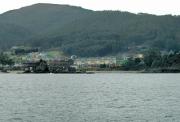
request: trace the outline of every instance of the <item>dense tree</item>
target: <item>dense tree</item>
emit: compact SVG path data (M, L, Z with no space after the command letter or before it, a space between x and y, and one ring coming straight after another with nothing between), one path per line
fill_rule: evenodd
M127 60L122 66L123 69L128 70L140 70L145 69L149 70L153 69L158 70L161 72L161 70L170 71L171 73L171 70L177 72L179 72L180 70L180 52L175 52L171 51L168 53L164 54L159 51L160 50L154 49L149 49L144 53L144 57L142 58L134 58L132 57Z
M160 62L161 58L161 54L159 50L155 49L150 49L144 53L144 63L145 63L147 67L155 66L159 64L156 63Z
M0 54L0 64L3 65L13 65L14 63L14 62L8 55L1 53Z

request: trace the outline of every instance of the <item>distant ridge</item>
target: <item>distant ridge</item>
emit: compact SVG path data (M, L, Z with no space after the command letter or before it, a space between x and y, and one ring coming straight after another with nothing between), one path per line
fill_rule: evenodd
M164 51L173 50L180 50L180 17L178 16L166 15L160 16L142 13L136 14L131 13L127 12L113 11L95 11L73 6L67 5L50 4L42 3L37 4L6 12L0 15L0 50L8 49L12 46L17 45L21 45L38 46L44 49L58 48L66 53L70 55L74 54L80 56L97 56L116 55L120 53L137 52L142 51L149 48L157 48Z

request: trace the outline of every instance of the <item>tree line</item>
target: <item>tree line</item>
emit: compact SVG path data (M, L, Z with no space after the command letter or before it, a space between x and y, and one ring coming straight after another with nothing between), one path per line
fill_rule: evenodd
M157 49L150 49L147 51L143 52L143 58L139 58L137 57L135 58L131 57L127 59L127 60L122 66L124 70L140 70L147 69L145 70L154 69L175 69L180 70L180 52L178 51L170 51L165 53L160 51Z

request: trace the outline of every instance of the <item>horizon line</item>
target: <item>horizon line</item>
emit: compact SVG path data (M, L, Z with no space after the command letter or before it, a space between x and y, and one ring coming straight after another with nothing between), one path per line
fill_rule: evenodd
M40 3L35 3L28 5L27 5L20 7L12 9L2 12L0 12L0 15L4 14L11 11L19 10L24 8L29 7L40 4L49 5L65 6L76 7L81 8L87 10L94 11L98 11L96 12L101 11L112 11L125 12L138 15L144 14L158 16L180 16L180 14L173 14L171 13L167 14L169 13L163 14L157 14L145 12L133 12L124 10L116 9L103 9L95 10L91 9L81 6L77 5L65 4L52 3L46 2L38 2Z

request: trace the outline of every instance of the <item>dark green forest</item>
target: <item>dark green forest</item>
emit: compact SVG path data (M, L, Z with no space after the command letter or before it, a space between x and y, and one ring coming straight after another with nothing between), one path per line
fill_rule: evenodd
M114 11L94 11L72 6L65 5L45 4L36 4L34 5L15 10L9 11L0 15L0 47L1 51L8 49L13 46L24 45L26 46L39 47L44 50L49 49L55 48L60 50L69 55L76 55L85 57L92 56L99 56L116 55L120 53L126 52L137 52L149 49L150 48L156 48L162 51L176 50L180 50L180 16L176 16L168 15L159 16L142 13L137 14L133 14L128 12Z

